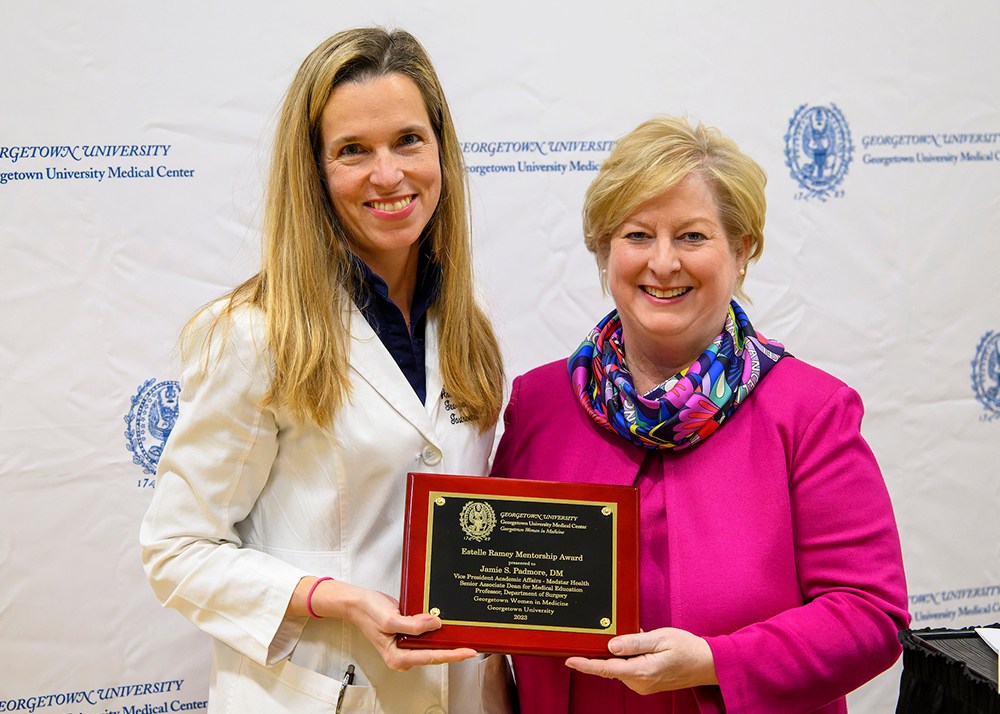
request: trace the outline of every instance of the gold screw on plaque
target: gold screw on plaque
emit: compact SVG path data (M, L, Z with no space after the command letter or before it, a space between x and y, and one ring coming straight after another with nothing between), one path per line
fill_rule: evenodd
M611 507L607 506L606 506L602 508L602 514L606 516L607 516L611 515L612 511Z
M600 623L603 628L608 628L611 624L611 620L606 617L601 619Z
M443 506L446 502L444 497L438 497L435 501L435 503L439 506Z
M439 609L435 607L436 608L432 608L429 612L432 616L438 617L441 613Z

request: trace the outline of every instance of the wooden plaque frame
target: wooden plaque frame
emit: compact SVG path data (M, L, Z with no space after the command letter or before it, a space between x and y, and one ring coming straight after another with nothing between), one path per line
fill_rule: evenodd
M639 499L637 487L412 473L408 475L400 610L406 616L432 610L429 600L432 586L441 591L441 578L449 579L445 586L471 599L476 592L494 595L511 611L527 602L519 593L516 600L507 588L537 587L549 593L534 595L533 603L545 603L544 598L575 598L575 606L564 610L532 604L531 615L509 613L509 617L531 618L528 623L450 619L447 613L434 612L444 623L441 629L418 636L398 635L398 644L402 648L439 649L470 647L478 651L557 656L609 657L608 642L614 636L639 631ZM597 568L610 584L611 616L593 623L594 617L584 616L585 622L553 624L541 620L569 615L590 604L586 593L591 581L547 580L545 575L532 576L536 586L522 584L524 577L511 575L467 575L434 566L434 561L454 560L456 553L473 556L468 563L475 567L475 556L509 552L490 549L490 541L505 538L536 540L549 546L532 550L559 551L560 536L559 523L543 520L549 518L575 519L588 517L611 535L611 543L601 545ZM513 570L509 563L544 569L548 562L513 558L491 557L483 571ZM499 521L490 503L547 511L586 514L582 516L501 512ZM513 535L517 525L526 526L525 518L540 519L554 528L523 528L532 534ZM478 578L514 580L514 585L483 583ZM611 527L594 520L596 511L611 519ZM446 503L450 515L435 525L435 513L444 512ZM450 579L464 579L470 587L455 589ZM550 560L562 558L566 554L529 554ZM553 590L576 590L576 595L554 594ZM607 595L607 584L602 581L598 589ZM592 536L569 533L578 540ZM460 517L453 510L464 504ZM484 607L463 602L462 607ZM518 574L541 571L518 570Z

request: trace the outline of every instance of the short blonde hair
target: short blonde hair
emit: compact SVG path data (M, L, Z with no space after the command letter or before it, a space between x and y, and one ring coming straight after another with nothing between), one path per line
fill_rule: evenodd
M738 254L743 236L749 236L748 264L761 256L763 248L766 205L765 194L766 174L759 164L739 150L738 145L718 130L699 123L694 127L684 118L661 115L644 122L619 140L587 191L583 209L583 227L586 247L595 255L605 288L604 270L609 252L611 235L640 205L669 189L689 174L696 173L708 181L719 207L721 220L732 249ZM736 293L742 295L743 275L737 280Z

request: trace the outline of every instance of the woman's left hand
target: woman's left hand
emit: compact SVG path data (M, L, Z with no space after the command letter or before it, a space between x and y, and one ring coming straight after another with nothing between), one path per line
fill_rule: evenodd
M682 689L697 686L718 684L712 652L706 640L689 632L674 628L661 628L654 631L616 637L609 642L609 649L615 658L605 660L574 657L567 659L566 665L578 671L603 677L620 679L631 689L641 694Z

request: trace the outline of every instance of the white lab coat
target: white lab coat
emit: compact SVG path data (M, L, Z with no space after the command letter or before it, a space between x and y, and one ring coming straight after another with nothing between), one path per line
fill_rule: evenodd
M462 689L462 703L456 706L456 670L462 670L462 688L481 680L484 664L476 660L457 665L444 666L416 667L405 673L390 671L360 630L343 620L283 616L293 591L302 576L327 576L399 597L406 473L416 471L485 476L494 428L480 434L474 424L463 423L451 400L442 394L435 320L429 317L426 328L426 406L422 404L394 361L359 311L351 314L351 399L328 430L294 420L283 406L259 406L270 381L272 367L264 349L264 317L259 310L244 309L234 316L224 349L220 349L223 324L215 332L205 371L197 350L183 365L179 415L160 460L154 498L140 530L144 565L157 597L215 638L210 713L255 714L259 712L333 712L342 677L349 663L356 665L355 685L347 689L343 711L384 713L481 712L478 694Z

